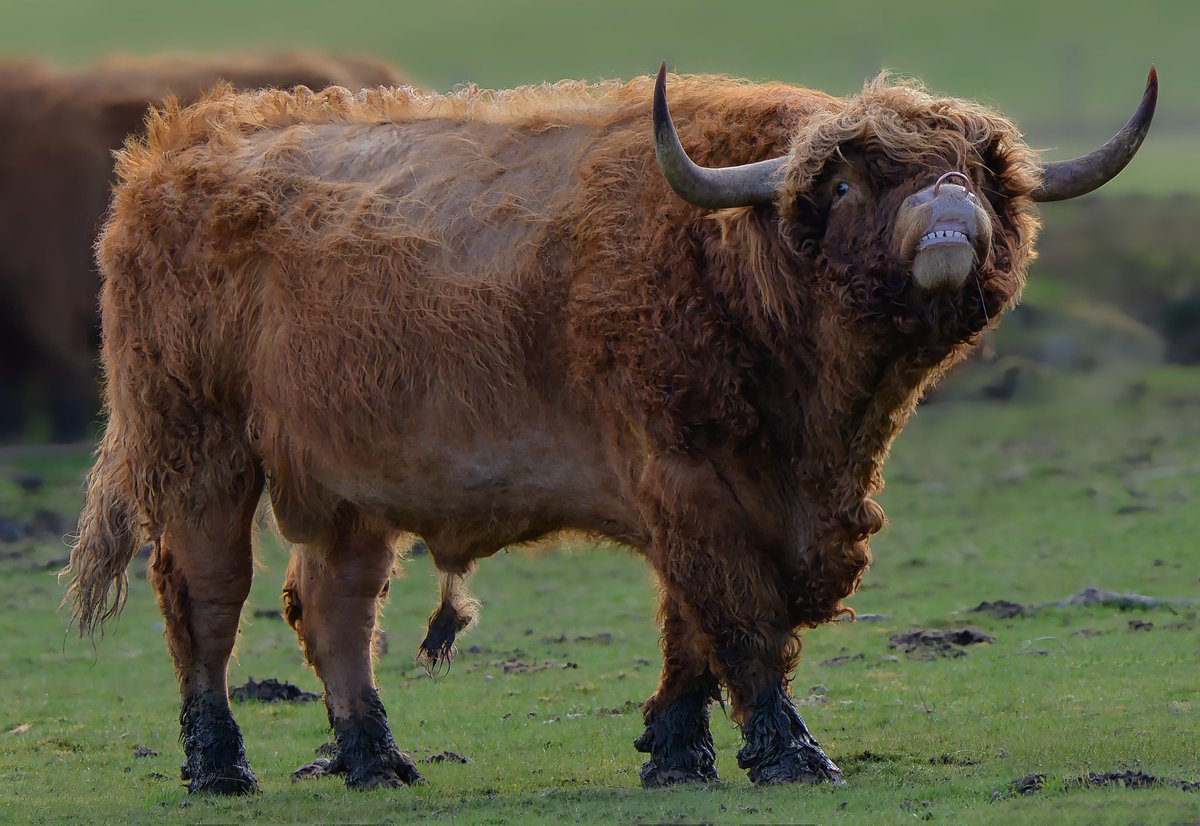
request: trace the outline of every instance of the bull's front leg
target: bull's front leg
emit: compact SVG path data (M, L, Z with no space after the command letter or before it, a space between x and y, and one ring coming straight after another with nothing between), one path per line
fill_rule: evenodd
M726 566L712 565L708 586L680 576L680 593L689 593L688 611L705 634L713 637L712 666L723 683L728 686L733 718L739 723L745 744L738 753L738 764L756 784L843 782L840 768L827 757L803 721L787 691L787 676L793 671L799 655L799 642L793 631L781 598L753 566L765 561L752 555L741 560L728 558Z
M787 679L798 661L800 649L776 561L758 544L751 520L718 477L705 475L705 468L693 466L681 473L677 467L662 476L646 475L646 511L654 533L651 556L664 586L679 604L681 618L694 627L696 636L710 640L710 668L729 690L733 718L740 724L745 742L737 757L741 766L756 784L843 782L841 770L826 756L807 728L787 693Z
M643 706L646 730L635 742L635 748L650 756L641 769L642 784L648 788L687 782L710 782L719 780L715 764L716 756L709 725L709 704L719 697L719 684L708 663L708 653L702 640L696 639L696 629L681 616L678 604L670 594L664 591L660 605L660 619L662 627L663 669L658 690Z

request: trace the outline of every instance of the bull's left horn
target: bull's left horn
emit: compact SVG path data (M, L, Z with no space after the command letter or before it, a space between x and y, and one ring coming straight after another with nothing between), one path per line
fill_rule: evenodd
M1149 71L1143 99L1133 116L1121 130L1100 148L1084 156L1066 161L1046 163L1042 165L1043 183L1031 193L1034 200L1040 202L1058 201L1081 196L1098 188L1114 178L1130 161L1138 150L1151 124L1156 104L1158 85L1156 68L1152 66Z
M776 176L786 162L786 158L778 158L725 168L705 168L693 163L681 145L667 106L665 88L667 67L664 61L658 73L655 89L653 115L656 156L660 170L675 192L686 201L701 208L718 209L771 203L777 198Z

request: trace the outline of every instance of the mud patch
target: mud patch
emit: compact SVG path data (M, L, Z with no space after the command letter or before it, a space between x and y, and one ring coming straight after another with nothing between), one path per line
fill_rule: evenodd
M229 696L231 700L242 702L252 701L265 702L281 702L300 703L317 701L321 696L317 693L303 690L293 684L281 682L271 677L258 683L251 676L245 684L230 689Z
M64 535L73 528L69 518L53 511L38 508L30 518L9 517L0 515L0 542L13 543L28 539L38 541L61 541Z
M606 707L602 706L592 710L592 714L596 716L618 716L637 711L641 711L642 707L642 703L632 700L626 700L625 703L619 706Z
M1199 604L1197 600L1177 600L1163 599L1130 592L1115 592L1088 586L1070 597L1045 604L1061 607L1082 606L1098 606L1113 607L1122 610L1178 606L1192 606Z
M1026 606L1006 600L1001 599L993 602L985 601L970 610L974 613L987 613L999 619L1008 619L1030 615L1030 611Z
M1174 787L1186 791L1200 791L1200 781L1189 781L1172 778L1159 777L1138 771L1126 770L1119 772L1092 773L1062 780L1062 789L1069 790L1084 788L1115 787L1134 789L1149 789L1159 787ZM1018 794L1027 795L1041 791L1046 785L1048 778L1047 774L1029 774L1012 782L1012 791Z
M930 660L945 657L963 657L968 653L965 646L974 644L994 642L994 638L975 627L966 626L956 629L913 629L907 632L890 636L889 647L898 649L908 654L910 658L920 660Z
M843 665L853 661L860 661L865 660L865 654L861 652L853 655L841 655L826 659L819 663L823 666L832 666Z
M539 672L554 668L563 669L578 669L578 663L569 660L565 661L548 660L540 661L532 658L521 650L514 650L501 658L482 663L478 662L467 665L465 669L468 673L484 669L497 669L505 674L527 674ZM486 679L493 679L494 675L489 671L484 675ZM476 649L480 653L491 653L486 649Z

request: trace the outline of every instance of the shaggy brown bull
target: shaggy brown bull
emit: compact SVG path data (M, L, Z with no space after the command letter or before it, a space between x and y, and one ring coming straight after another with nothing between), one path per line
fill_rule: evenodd
M1157 85L1152 73L1141 108L1123 132L1095 154L1072 162L1041 165L1010 122L974 102L935 97L916 84L875 80L853 97L707 77L673 78L674 109L694 165L675 138L660 72L652 117L652 80L417 97L407 90L239 95L222 89L188 110L171 106L150 121L148 142L129 142L119 160L120 182L99 249L109 416L69 570L82 631L119 610L129 561L143 538L154 542L151 570L181 686L184 774L194 791L243 792L256 787L226 696L226 667L252 576L251 525L265 485L279 530L295 547L284 590L285 614L322 681L338 752L324 767L355 787L416 782L420 775L393 739L374 683L369 643L400 533L422 535L445 579L422 654L439 661L474 614L463 582L480 557L566 529L613 538L643 551L660 578L664 665L659 686L644 708L645 785L716 778L707 706L725 686L745 740L738 761L756 783L840 781L840 773L805 727L786 690L801 648L797 630L838 617L869 562L868 538L882 527L880 464L918 397L1019 295L1038 225L1033 201L1072 197L1102 184L1130 160L1149 124Z
M95 365L99 341L97 297L100 283L93 268L93 244L108 202L113 174L112 154L130 133L140 131L148 107L173 94L190 103L222 78L241 88L304 85L317 89L333 84L355 87L399 84L403 79L392 67L373 58L329 55L306 50L280 53L198 55L171 53L146 57L112 56L78 71L62 72L31 62L0 64L0 296L0 440L21 436L26 427L26 409L46 406L57 440L81 439L100 411Z

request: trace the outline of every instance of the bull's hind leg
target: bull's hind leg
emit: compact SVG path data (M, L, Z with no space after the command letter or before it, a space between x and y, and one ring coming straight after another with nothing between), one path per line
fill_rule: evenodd
M719 698L719 684L708 663L707 646L696 634L696 629L685 621L674 598L665 590L661 597L660 614L664 663L659 685L655 693L643 706L646 731L634 742L637 750L650 756L641 769L642 784L648 788L687 782L707 782L719 780L715 765L716 756L709 725L709 706L711 701Z
M341 773L349 787L399 786L423 781L410 757L400 751L391 733L374 681L371 648L379 601L390 577L393 555L384 535L362 525L353 512L345 508L339 512L333 542L329 547L297 546L289 567L284 595L286 618L297 632L308 659L325 685L325 700L336 743L334 758L298 768L296 777Z
M165 633L181 686L181 739L186 756L180 772L190 791L238 794L257 790L257 780L246 758L242 737L231 713L227 688L227 665L236 641L241 610L250 588L252 576L251 532L262 481L259 472L249 471L232 485L234 489L208 499L197 512L168 521L156 545L149 572L165 622Z

